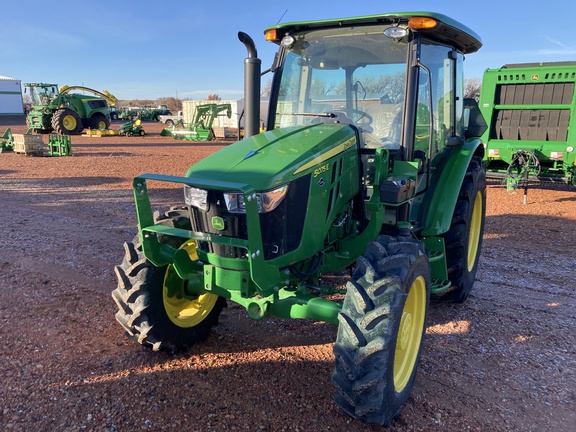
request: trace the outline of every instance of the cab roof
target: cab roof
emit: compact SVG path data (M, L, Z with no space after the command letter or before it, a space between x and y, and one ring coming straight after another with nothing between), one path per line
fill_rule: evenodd
M343 27L396 24L407 26L410 18L415 17L434 18L438 23L435 28L423 30L413 30L426 35L428 39L451 46L465 54L477 52L482 46L481 38L471 29L457 21L442 14L431 12L394 12L381 14L346 18L339 18L322 20L284 23L268 27L264 32L275 29L282 35L295 32ZM276 43L281 42L277 39Z

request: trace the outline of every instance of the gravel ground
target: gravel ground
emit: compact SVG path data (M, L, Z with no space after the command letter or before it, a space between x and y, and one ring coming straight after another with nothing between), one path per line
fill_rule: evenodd
M189 165L229 143L192 143L159 136L158 124L144 123L147 137L73 137L71 157L37 157L0 152L0 200L1 206L0 271L0 430L13 431L329 431L374 431L386 428L361 424L340 413L332 400L332 349L336 326L299 320L250 320L243 309L230 303L208 340L187 353L174 356L149 351L127 340L114 318L116 307L110 295L116 284L113 268L123 257L123 242L133 239L136 223L130 180L143 172L183 175ZM461 305L434 303L431 308L424 349L412 396L389 430L398 431L567 431L576 429L576 332L573 236L576 217L576 193L566 188L530 187L527 205L522 205L522 193L510 195L500 185L490 185L483 253L475 287L468 301ZM181 202L181 188L158 190L157 208ZM26 127L13 124L12 132L21 134Z

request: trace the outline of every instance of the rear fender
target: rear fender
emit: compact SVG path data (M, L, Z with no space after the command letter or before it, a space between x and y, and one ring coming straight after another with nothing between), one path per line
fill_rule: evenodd
M416 218L423 228L419 235L424 237L441 235L449 230L461 186L472 157L476 155L482 157L484 149L480 139L474 138L466 141L464 145L452 148L448 156L435 168L436 174L432 176L430 186L419 207L420 213Z

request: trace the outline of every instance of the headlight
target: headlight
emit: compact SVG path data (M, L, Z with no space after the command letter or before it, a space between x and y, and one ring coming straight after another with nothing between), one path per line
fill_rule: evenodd
M284 185L275 189L263 192L256 193L259 213L267 213L272 211L278 207L278 206L284 198L288 190L288 185ZM246 208L244 200L244 196L242 193L230 192L225 192L224 196L227 208L230 213L238 213L242 214L246 213Z
M208 209L207 199L208 191L186 185L184 187L184 193L185 203L191 206L193 206L205 211Z

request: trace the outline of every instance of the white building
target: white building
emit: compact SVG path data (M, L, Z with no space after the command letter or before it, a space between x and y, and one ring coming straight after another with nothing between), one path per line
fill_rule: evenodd
M10 77L0 76L0 115L21 115L24 113L23 108L21 81Z

